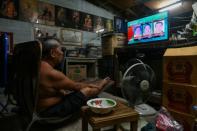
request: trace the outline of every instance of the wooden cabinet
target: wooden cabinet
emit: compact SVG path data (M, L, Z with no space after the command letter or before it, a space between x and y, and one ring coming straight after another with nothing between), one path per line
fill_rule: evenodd
M193 111L192 110L192 106L197 105L197 60L197 46L190 46L192 47L173 48L167 49L164 55L163 68L163 93L162 104L169 110L172 115L179 123L183 125L185 131L192 131L195 119L195 116Z

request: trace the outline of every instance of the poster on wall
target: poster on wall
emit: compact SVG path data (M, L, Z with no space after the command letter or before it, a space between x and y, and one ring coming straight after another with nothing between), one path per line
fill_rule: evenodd
M37 21L38 15L38 10L37 6L38 8L37 0L20 0L19 5L20 5L19 12L19 19L21 20L35 23Z
M51 4L42 2L39 1L38 4L38 19L37 23L48 25L55 25L55 6Z
M23 21L35 23L45 25L52 25L50 26L57 25L55 26L70 28L82 30L84 31L95 32L102 29L106 29L103 31L113 31L113 21L102 17L89 14L59 6L57 6L44 2L36 0L0 0L0 17L12 19L18 19ZM116 29L121 25L119 21L116 21ZM38 32L40 31L39 29Z
M93 31L93 15L84 13L82 15L82 29L86 31Z
M120 17L114 17L114 29L116 32L123 33L127 33L127 23L125 19Z
M17 19L18 17L18 13L19 15L18 10L18 0L0 0L0 17L12 19Z
M104 32L103 28L104 30L104 18L103 18L99 16L94 16L94 32L97 32L103 30Z
M70 10L70 18L71 22L70 20L71 24L71 28L77 29L81 29L81 23L82 13L76 10Z
M113 31L113 20L109 19L105 19L105 31L108 32Z
M39 25L35 24L34 27L34 39L37 39L47 37L51 37L60 39L60 28L54 27L43 25Z
M69 21L67 13L68 13L68 9L64 8L65 7L55 6L55 15L56 17L55 21L55 25L63 27L68 27L69 25Z
M65 46L68 45L77 46L81 46L82 44L82 32L78 30L68 29L62 29L61 34L61 40Z

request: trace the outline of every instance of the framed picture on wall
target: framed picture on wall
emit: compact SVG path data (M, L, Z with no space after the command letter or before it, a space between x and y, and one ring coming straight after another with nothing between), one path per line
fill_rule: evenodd
M105 30L108 32L115 30L113 28L113 20L109 19L105 19Z
M42 25L35 24L34 27L34 39L37 39L45 37L52 37L60 39L60 28L50 26Z
M78 30L68 29L62 29L61 32L61 39L64 46L68 45L69 47L69 45L76 46L82 46L82 32Z
M20 5L19 12L19 19L21 20L35 23L37 21L38 17L38 4L37 0L20 0L19 5Z
M85 13L83 13L82 16L82 29L86 31L91 31L89 32L93 31L93 15Z
M72 10L71 13L71 17L70 15L71 21L72 24L71 25L72 28L79 29L81 28L81 21L80 23L82 13L76 10Z
M55 25L55 6L51 4L39 1L38 4L38 19L37 23L48 25Z
M57 6L55 6L55 17L56 17L55 21L55 25L63 27L69 27L69 19L67 15L68 11L69 10L63 7Z
M114 19L114 31L121 33L127 33L127 23L125 19L120 17L115 16Z
M0 17L2 17L12 19L17 19L18 17L18 13L19 15L18 10L18 0L0 0Z
M103 29L104 29L104 19L102 17L98 16L94 16L93 19L94 17L94 25L93 23L94 27L94 32L97 32Z

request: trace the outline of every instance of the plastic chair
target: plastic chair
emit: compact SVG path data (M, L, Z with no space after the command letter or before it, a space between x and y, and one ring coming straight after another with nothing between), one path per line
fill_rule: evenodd
M15 99L16 99L19 110L25 118L28 123L28 125L25 130L28 131L30 130L33 123L37 121L47 124L53 123L53 124L62 122L70 118L71 118L71 116L63 117L41 117L37 111L36 112L36 107L38 95L39 79L39 73L41 61L42 47L42 45L37 41L31 41L29 42L21 43L16 45L14 50L13 59L14 74L13 77L13 88L15 91Z

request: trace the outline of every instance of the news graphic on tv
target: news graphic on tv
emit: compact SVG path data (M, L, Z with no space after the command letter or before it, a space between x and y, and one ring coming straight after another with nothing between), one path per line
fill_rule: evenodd
M135 25L134 28L134 39L141 39L142 35L142 30L141 25Z
M156 41L167 40L168 38L168 12L163 12L154 15L142 18L137 20L131 21L127 23L128 27L128 44L132 44L148 42L152 42Z
M165 35L164 32L165 23L164 20L159 20L161 21L157 21L153 23L154 25L154 36L161 36Z
M152 33L152 23L147 23L143 24L143 37L141 38L151 38L153 34Z

